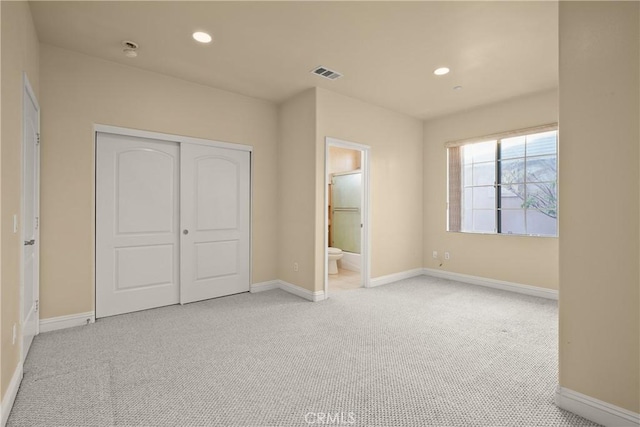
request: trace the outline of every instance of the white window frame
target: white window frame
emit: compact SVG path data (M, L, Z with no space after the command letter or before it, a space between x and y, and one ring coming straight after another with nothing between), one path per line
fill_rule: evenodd
M503 183L498 183L501 163L500 144L503 139L554 131L556 132L556 149L555 153L556 159L556 200L559 200L558 176L557 172L559 149L559 135L557 122L544 125L521 129L461 140L447 142L445 146L447 150L447 188L446 195L447 199L446 226L447 231L469 234L482 234L527 237L543 237L557 238L559 234L559 213L558 208L556 204L556 235L529 234L503 233L500 230L501 213L503 209L499 206L500 196L500 188ZM460 186L460 230L451 230L450 217L450 200L451 194L450 173L451 161L449 149L453 147L461 147L474 144L492 142L496 142L496 155L493 161L496 167L496 180L492 186L495 190L496 200L492 211L496 217L496 225L493 231L462 231L463 217L463 199L465 187L463 174L465 163L461 162L460 167L461 171ZM524 163L524 180L520 184L525 185L538 182L527 182L526 167L526 160L530 158L545 157L549 154L529 156L525 152L524 156L506 160L514 160L521 159ZM487 185L471 185L471 187L487 187ZM527 221L525 212L525 231Z

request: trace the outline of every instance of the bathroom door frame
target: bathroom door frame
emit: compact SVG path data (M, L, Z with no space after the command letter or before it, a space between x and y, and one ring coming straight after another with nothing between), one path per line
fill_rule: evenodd
M329 225L328 220L329 215L328 210L329 196L328 192L329 176L329 163L330 147L337 147L359 151L361 152L362 194L362 206L361 213L362 221L361 244L361 267L360 265L361 286L367 288L371 287L371 275L370 271L371 261L371 244L370 213L371 209L370 202L370 147L363 144L342 140L331 137L325 137L325 155L324 182L324 229L323 247L324 259L324 292L325 298L329 298L328 255L327 249L329 245L328 238Z

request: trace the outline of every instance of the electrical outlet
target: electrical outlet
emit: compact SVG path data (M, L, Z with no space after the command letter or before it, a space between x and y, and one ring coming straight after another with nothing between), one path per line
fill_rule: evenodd
M450 260L450 254L449 252L445 252L444 255L444 259L446 260Z
M437 251L433 251L432 253L432 257L435 259L439 258L438 257L438 253Z
M298 263L294 263L293 266L293 271L297 272L298 270L299 272L299 268Z
M14 322L12 330L12 344L15 344L17 336L17 326Z

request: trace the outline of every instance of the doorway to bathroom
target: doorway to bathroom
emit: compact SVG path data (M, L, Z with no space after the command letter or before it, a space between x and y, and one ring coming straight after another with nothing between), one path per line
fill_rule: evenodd
M369 286L370 271L369 216L369 169L370 151L369 146L328 137L325 140L325 286L325 295Z

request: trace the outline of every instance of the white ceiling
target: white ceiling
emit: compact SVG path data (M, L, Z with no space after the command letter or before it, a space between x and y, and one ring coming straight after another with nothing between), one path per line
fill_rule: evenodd
M558 15L556 1L523 2L126 2L30 2L40 41L113 61L254 97L280 102L305 89L317 86L424 119L555 87L558 83ZM345 74L340 80L328 81L308 72L320 64ZM124 40L132 40L140 44L139 56L134 59L124 57L120 43ZM195 30L206 30L214 36L214 42L208 45L197 44L190 36ZM448 66L452 71L447 76L437 77L431 73L438 66ZM462 90L454 91L456 85L464 86Z

